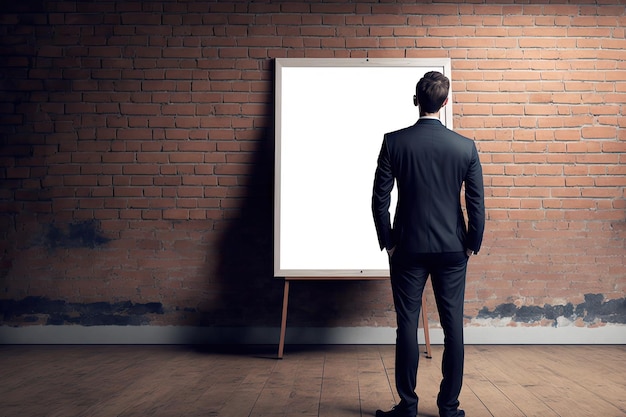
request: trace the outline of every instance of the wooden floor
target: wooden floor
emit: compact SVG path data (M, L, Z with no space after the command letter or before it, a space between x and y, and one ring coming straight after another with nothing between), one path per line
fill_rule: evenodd
M340 417L373 416L376 408L390 408L397 399L393 388L394 346L287 346L283 360L276 360L276 346L204 351L191 347L161 346L0 346L0 417L42 416L53 417L86 416L90 417L137 416L265 416ZM460 401L468 417L559 417L626 417L626 346L466 346L466 375ZM421 358L418 377L419 416L437 417L435 398L440 378L441 346L433 346L433 359Z

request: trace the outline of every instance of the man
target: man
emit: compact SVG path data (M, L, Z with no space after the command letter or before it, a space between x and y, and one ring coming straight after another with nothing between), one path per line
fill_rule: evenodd
M419 107L420 118L414 126L385 134L379 156L373 190L372 209L380 247L389 253L392 291L397 318L395 380L400 402L390 411L376 411L376 417L413 417L417 415L418 397L415 392L419 353L417 341L417 329L424 286L430 274L444 337L444 349L442 361L442 380L437 400L440 417L461 417L466 414L459 407L458 398L461 390L464 364L463 315L466 269L469 256L479 251L482 241L485 218L482 169L474 142L446 128L438 119L440 109L448 102L449 80L442 74L434 71L426 73L416 86L415 105ZM388 206L395 180L398 188L398 200L392 228ZM461 188L465 183L465 199L468 222L466 226L461 204Z

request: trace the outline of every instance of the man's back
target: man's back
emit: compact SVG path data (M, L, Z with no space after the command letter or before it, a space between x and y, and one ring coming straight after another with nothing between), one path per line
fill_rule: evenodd
M480 247L484 225L484 213L482 172L474 142L444 127L438 120L426 118L419 121L413 126L386 134L380 156L373 202L375 219L383 226L387 221L384 217L386 212L388 217L388 201L377 199L377 195L384 196L389 186L393 186L393 178L397 180L398 194L398 203L390 242L379 232L380 247L396 246L404 252L424 253L461 252L468 248L477 251ZM461 188L466 183L466 204L471 228L468 234L461 206Z

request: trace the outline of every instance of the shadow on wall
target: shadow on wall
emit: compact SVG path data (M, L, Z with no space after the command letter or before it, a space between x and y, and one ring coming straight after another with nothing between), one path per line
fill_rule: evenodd
M179 305L163 304L157 293L140 297L145 303L134 303L126 282L124 273L113 273L107 260L102 263L107 267L89 274L89 279L109 280L120 287L120 293L110 299L87 303L64 299L62 290L41 296L29 296L18 299L12 294L10 274L18 279L21 273L15 264L21 262L26 271L30 263L41 262L46 264L50 287L63 284L71 286L72 280L65 277L65 265L74 265L73 250L87 250L80 258L90 269L95 259L111 256L106 249L113 240L95 219L68 223L46 223L30 213L22 213L17 209L8 213L0 213L0 236L5 244L0 249L0 323L18 327L26 324L98 326L102 325L125 326L158 325L163 322L179 326L191 326L200 329L180 343L204 343L208 334L201 329L226 327L241 330L236 340L247 340L246 330L250 328L280 328L284 280L273 277L274 169L274 62L264 62L263 74L271 78L265 114L257 117L264 127L253 156L237 218L224 223L225 230L214 231L207 227L205 244L206 262L202 284L192 283L193 301L178 300ZM324 328L351 325L370 325L371 316L384 314L392 306L388 303L381 308L373 303L388 286L388 282L374 283L325 281L292 284L289 306L289 326ZM31 157L33 146L19 142L22 136L0 138L0 150L15 157ZM137 248L158 254L163 247L158 239L137 241ZM158 277L153 280L156 287L168 281L168 271L152 266ZM199 233L200 222L178 222L173 226ZM14 99L28 103L29 98L20 94ZM184 264L187 258L183 257L175 261ZM193 241L188 243L195 248L198 242ZM183 253L184 247L172 253ZM61 266L55 270L52 264ZM33 10L42 10L33 5Z
M273 276L274 242L274 176L275 160L274 147L275 141L274 64L272 60L270 69L272 81L271 96L267 102L263 133L253 158L247 186L239 217L229 222L218 245L219 257L215 275L207 278L208 295L215 300L206 310L189 312L196 318L194 325L201 326L238 328L241 333L237 339L247 340L246 333L249 327L280 328L283 297L284 280ZM291 287L289 305L288 326L321 327L336 327L339 320L346 322L358 316L359 298L364 289L377 289L376 284L332 281L310 281L302 283L294 283ZM196 344L204 342L206 336L198 333L190 342Z

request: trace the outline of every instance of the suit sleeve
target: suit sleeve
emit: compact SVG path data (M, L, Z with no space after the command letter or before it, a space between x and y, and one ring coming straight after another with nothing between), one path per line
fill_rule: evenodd
M480 250L482 242L485 225L484 189L483 180L482 169L477 150L474 144L473 149L471 162L465 178L465 192L466 208L468 216L468 231L466 243L466 247L476 253Z
M394 184L394 179L391 167L389 151L387 145L387 140L385 137L379 155L375 175L372 200L372 210L380 248L381 250L384 248L391 249L395 245L392 239L392 229L389 210L391 199L391 194Z

